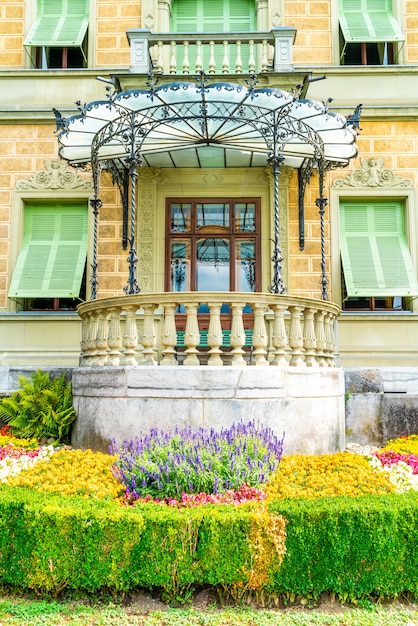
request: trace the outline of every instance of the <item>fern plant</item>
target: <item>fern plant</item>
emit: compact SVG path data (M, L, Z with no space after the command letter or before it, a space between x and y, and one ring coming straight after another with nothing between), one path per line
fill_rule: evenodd
M14 392L8 397L0 401L0 419L11 426L14 436L30 439L34 438L38 440L51 440L55 443L68 443L72 423L77 419L72 399L72 384L65 381L65 374L51 379L47 373L39 370L31 375L31 382L25 376L19 376L19 385L23 388Z

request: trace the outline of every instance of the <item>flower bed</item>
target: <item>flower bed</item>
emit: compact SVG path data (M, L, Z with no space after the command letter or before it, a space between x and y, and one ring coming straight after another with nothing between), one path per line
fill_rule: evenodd
M266 592L277 599L300 595L316 597L323 592L334 593L343 599L417 592L418 550L418 523L416 489L416 436L390 442L395 451L381 450L367 457L347 452L333 455L281 457L281 442L267 433L252 431L252 437L261 438L246 446L242 428L226 431L215 452L227 460L218 470L217 493L158 492L159 497L146 492L145 462L150 463L150 448L157 459L169 455L168 439L163 437L157 445L141 442L144 459L137 445L126 445L128 457L61 448L42 456L42 447L9 438L0 442L3 460L33 459L33 465L8 474L0 487L0 583L56 593L65 588L95 591L108 587L124 591L140 586L163 590L167 598L181 598L197 586L213 586L237 602L252 594L260 600ZM208 455L195 448L200 472L209 472L210 452L207 439L201 438ZM180 440L191 441L183 434L174 438L176 451L169 453L181 460ZM136 465L145 483L142 494L134 484ZM239 450L245 462L235 462L230 470L231 450ZM173 464L182 472L187 458ZM132 474L125 473L125 485L119 479L128 466ZM239 481L249 475L255 484ZM155 488L155 473L150 472L150 482ZM224 478L237 481L232 489ZM162 462L173 481L175 474Z

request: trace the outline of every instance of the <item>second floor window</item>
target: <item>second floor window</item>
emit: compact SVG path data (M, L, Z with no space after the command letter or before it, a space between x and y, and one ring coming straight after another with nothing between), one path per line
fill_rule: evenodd
M32 66L41 69L71 68L73 69L87 67L87 61L88 0L38 0L37 7L37 16L25 39L24 44L30 55Z
M339 0L340 46L340 59L342 65L383 65L396 64L400 46L405 39L402 30L393 13L392 0Z

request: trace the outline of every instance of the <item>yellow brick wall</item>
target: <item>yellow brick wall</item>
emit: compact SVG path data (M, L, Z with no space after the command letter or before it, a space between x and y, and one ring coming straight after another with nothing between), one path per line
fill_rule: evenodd
M405 7L405 31L406 61L407 63L418 64L418 2L415 0L406 0Z
M24 33L24 14L25 4L24 0L12 0L11 2L0 2L0 68L14 68L22 67L24 63L23 37Z
M291 294L306 297L321 298L321 240L319 212L315 204L318 195L318 176L314 175L306 189L305 200L305 250L299 251L299 228L297 174L293 173L289 188L289 269L290 281L289 290ZM383 167L392 170L399 176L411 179L418 187L418 121L397 122L393 121L375 122L361 121L362 130L358 140L359 157L350 163L349 168L328 172L325 177L325 197L329 199L329 188L335 178L345 177L350 171L361 167L360 157L367 159L374 157L384 158ZM330 207L327 205L325 215L326 263L329 282L328 287L328 297L332 299L330 275L330 253L329 236L330 228L329 221Z
M332 59L331 52L331 0L285 0L283 24L297 28L297 34L295 44L293 50L293 60L295 64L311 65L309 64L319 65L330 64Z
M95 66L116 67L120 67L129 66L130 60L129 44L126 35L126 31L132 28L138 28L141 24L141 2L126 2L118 0L97 0L96 43L96 55Z
M7 308L8 273L13 268L9 268L10 244L10 232L12 197L12 191L19 181L26 180L45 168L45 159L56 159L58 147L54 125L6 125L0 126L0 159L1 163L0 178L0 310ZM121 211L118 187L112 186L109 176L103 176L101 188L101 197L103 204L100 216L98 261L99 265L99 297L122 295L122 290L127 280L127 252L123 252L121 246ZM44 194L51 199L55 198L52 190ZM76 171L78 175L87 177L90 181L90 176Z

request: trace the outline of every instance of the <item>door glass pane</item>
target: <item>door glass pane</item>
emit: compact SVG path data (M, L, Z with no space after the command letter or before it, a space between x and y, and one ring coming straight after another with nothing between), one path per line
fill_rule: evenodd
M178 240L171 243L171 291L176 292L188 291L191 289L190 274L190 242Z
M237 232L255 232L256 225L255 222L255 203L235 203L235 227Z
M230 245L228 239L218 238L207 238L197 240L196 282L196 289L199 291L230 291Z
M187 203L171 203L171 232L189 232L191 227L191 204Z
M248 239L236 242L235 279L235 290L245 292L254 292L256 287L255 274L255 239Z
M198 203L196 206L197 217L196 215L196 225L197 229L210 225L222 226L226 228L229 227L230 222L229 217L229 213L230 207L229 203Z

